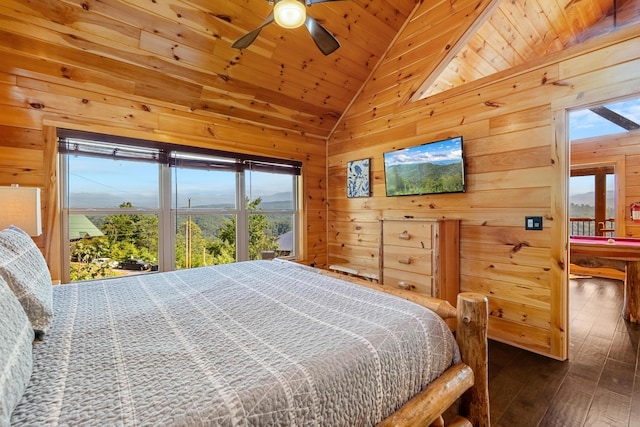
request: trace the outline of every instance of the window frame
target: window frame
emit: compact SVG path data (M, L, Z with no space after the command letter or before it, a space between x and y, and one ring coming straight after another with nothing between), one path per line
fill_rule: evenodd
M158 219L158 271L171 271L176 269L176 218L180 215L196 214L200 215L236 215L236 262L249 259L249 216L253 214L291 214L293 218L293 254L284 258L296 260L299 256L300 226L300 196L302 162L298 161L243 154L210 149L113 136L88 132L58 129L59 154L61 177L60 182L62 235L63 281L70 282L69 215L76 214L89 215L109 215L126 213L119 208L70 208L69 203L69 156L93 156L131 161L150 161L158 164L158 187L159 200L157 209L143 208L136 208L135 213L142 215L156 215ZM209 165L222 170L233 170L235 174L236 205L234 209L201 209L177 208L172 205L173 168L198 168L210 170ZM253 170L292 175L293 207L289 210L251 210L246 207L245 171ZM78 141L93 141L104 144L133 147L128 155L125 150L116 150L93 153L88 145L81 150L75 152L70 146L74 145L79 146ZM218 157L226 161L218 163L213 162L208 165L198 161L179 163L172 157L172 153L187 153L208 157ZM142 154L138 154L134 147L141 147L150 150Z

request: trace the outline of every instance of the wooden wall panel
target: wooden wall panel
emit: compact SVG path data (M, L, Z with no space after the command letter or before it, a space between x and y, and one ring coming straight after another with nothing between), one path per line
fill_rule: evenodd
M538 60L412 103L409 99L466 27L491 2L466 0L455 2L351 2L342 14L343 1L324 5L313 13L332 18L334 31L345 40L338 60L308 56L308 40L290 36L282 46L275 27L266 28L252 47L239 53L228 45L247 28L254 28L268 12L268 4L254 0L251 5L200 0L186 2L85 2L73 0L38 2L8 0L0 6L3 61L0 68L0 184L38 185L44 191L45 234L37 240L56 275L59 245L55 128L62 127L293 159L303 161L303 262L323 267L332 262L353 263L374 272L378 265L379 217L407 216L461 219L462 289L483 292L491 301L490 335L496 339L562 359L567 356L565 290L566 199L567 156L564 109L640 92L640 39L637 25ZM383 152L463 134L467 164L467 193L412 197L385 197ZM371 157L371 198L346 199L346 162ZM607 155L622 157L628 186L625 203L640 199L638 153L629 151L636 141L620 141L619 147L607 146ZM524 215L543 216L544 231L524 231ZM358 20L381 30L369 39L352 30ZM387 45L381 42L400 29L398 37L374 69ZM627 233L640 236L640 226L627 222Z
M484 293L490 300L490 337L559 359L568 358L566 283L567 202L564 195L568 176L568 150L562 121L564 109L579 105L581 97L597 98L608 93L618 94L627 83L627 95L640 92L640 77L629 70L640 58L640 37L631 30L596 40L533 63L412 103L399 96L388 72L380 82L365 87L328 141L329 201L329 263L352 263L358 267L376 265L372 255L376 253L375 230L367 230L366 235L355 227L376 227L373 217L413 215L428 218L456 218L461 220L461 290ZM385 198L383 152L409 146L457 135L464 136L467 193ZM372 197L348 200L345 194L346 162L366 157L371 158ZM402 62L415 60L410 47L411 34L401 33L389 57L383 59L382 71L393 62L398 70L412 69L412 64ZM640 197L640 169L631 165L640 160L628 156L626 179L637 186L628 190L627 202ZM543 231L524 230L526 215L543 216ZM640 227L628 226L631 232L640 232ZM397 73L395 84L401 84L402 75ZM372 82L378 77L374 71Z

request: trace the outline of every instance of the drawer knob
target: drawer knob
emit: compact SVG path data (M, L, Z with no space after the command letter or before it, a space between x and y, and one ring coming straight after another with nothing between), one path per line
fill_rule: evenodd
M407 230L404 231L398 234L398 238L402 240L409 240L411 237Z
M402 256L397 258L399 263L408 265L411 264L411 258L409 257Z
M415 287L410 283L402 281L398 282L398 287L404 290L410 290Z

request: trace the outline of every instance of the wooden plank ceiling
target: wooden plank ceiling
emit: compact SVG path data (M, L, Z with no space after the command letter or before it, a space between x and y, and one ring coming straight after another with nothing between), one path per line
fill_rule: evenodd
M637 22L640 15L640 2L636 0L569 0L565 1L549 0L518 1L500 0L490 14L480 18L484 22L476 22L461 45L452 47L449 57L437 73L425 77L425 82L414 95L414 99L420 99L464 84L554 53L598 35L612 31L617 28Z
M273 7L264 0L4 0L0 4L0 51L20 58L21 67L5 70L0 63L0 72L66 85L77 84L72 74L82 74L85 89L97 84L102 92L159 100L199 114L252 122L326 138L371 75L397 34L412 17L417 0L342 0L308 6L308 13L335 35L342 45L337 51L325 57L317 48L304 27L288 31L271 23L248 49L235 50L230 45L242 35L260 25ZM419 89L421 97L476 79L574 44L589 34L589 29L599 24L608 32L613 26L613 0L545 0L505 1L483 22L470 27L474 31L455 47L456 55L446 59L447 63L424 68L437 71L437 76L420 76L427 84ZM446 27L451 16L420 16L426 27ZM638 0L618 1L635 18L638 14ZM424 47L442 50L452 40L442 40L442 46Z

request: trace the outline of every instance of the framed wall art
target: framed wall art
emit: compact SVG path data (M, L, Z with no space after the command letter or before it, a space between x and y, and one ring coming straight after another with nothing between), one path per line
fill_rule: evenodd
M370 159L363 159L361 160L349 161L347 164L347 198L370 197L370 185L369 181L370 177Z

